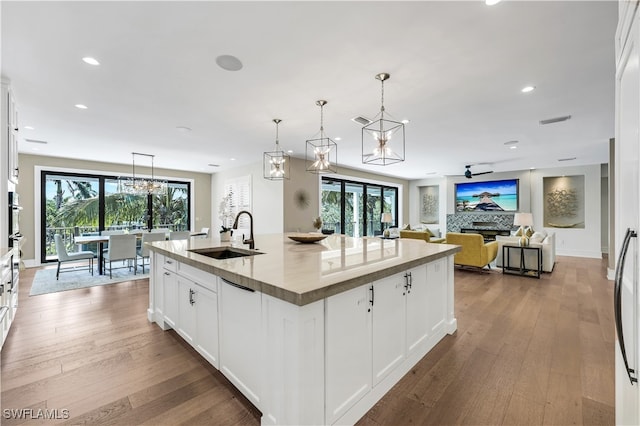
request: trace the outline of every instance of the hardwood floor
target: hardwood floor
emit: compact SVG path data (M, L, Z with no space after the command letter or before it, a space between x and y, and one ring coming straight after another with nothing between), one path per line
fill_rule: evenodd
M559 256L554 272L539 279L456 270L455 302L458 331L441 342L360 421L359 425L448 424L496 425L501 424L576 424L599 425L614 424L614 331L612 305L613 283L606 280L606 261ZM2 425L49 423L42 420L17 419L6 410L32 409L31 418L45 408L58 417L55 423L132 425L136 424L259 425L260 413L221 375L171 331L165 332L147 321L148 281L141 280L33 297L27 296L35 270L27 270L21 274L20 309L2 353Z

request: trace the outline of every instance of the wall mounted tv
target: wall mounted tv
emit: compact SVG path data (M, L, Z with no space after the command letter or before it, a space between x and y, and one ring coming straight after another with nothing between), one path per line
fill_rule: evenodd
M484 211L491 212L501 211L510 212L514 212L518 210L519 179L507 179L479 182L472 182L456 183L455 188L456 212L480 212Z

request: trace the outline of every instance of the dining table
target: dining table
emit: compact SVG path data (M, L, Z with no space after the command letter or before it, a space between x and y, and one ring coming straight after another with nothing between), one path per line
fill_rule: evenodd
M74 241L76 245L83 245L96 243L98 246L97 254L98 262L98 274L103 276L103 255L104 243L109 243L109 235L84 235L82 236L75 236ZM192 232L189 237L201 236L205 236L207 233L199 232ZM138 239L141 239L143 234L148 231L139 231L137 232L129 232L136 235ZM168 240L168 233L167 238Z

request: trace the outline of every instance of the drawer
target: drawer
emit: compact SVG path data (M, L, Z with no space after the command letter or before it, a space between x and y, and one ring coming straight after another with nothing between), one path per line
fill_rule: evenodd
M172 272L176 272L177 270L177 266L179 262L174 259L171 258L160 254L156 254L156 258L159 264L161 264L163 268L167 270Z
M179 261L177 273L182 276L212 291L217 292L217 283L216 276L207 272L203 271L199 269L183 263Z

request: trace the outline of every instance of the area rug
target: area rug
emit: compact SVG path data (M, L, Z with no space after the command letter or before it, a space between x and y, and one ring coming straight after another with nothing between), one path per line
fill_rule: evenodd
M138 274L134 275L133 270L129 271L128 268L118 269L114 269L112 274L113 278L109 278L109 274L103 275L98 275L97 270L92 277L86 268L60 273L59 280L56 280L56 268L39 269L36 273L31 287L30 296L45 294L82 288L112 284L132 280L144 279L149 277L149 273L141 274L141 269L138 270Z

